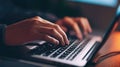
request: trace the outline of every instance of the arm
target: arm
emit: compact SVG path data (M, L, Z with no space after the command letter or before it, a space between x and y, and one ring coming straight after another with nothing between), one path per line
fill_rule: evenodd
M50 42L54 44L63 44L61 45L69 44L69 42L65 33L59 26L59 25L52 23L37 16L37 17L32 18L21 21L14 24L10 25L7 26L5 34L5 41L7 45L20 45L26 42L37 40L44 40L48 42Z

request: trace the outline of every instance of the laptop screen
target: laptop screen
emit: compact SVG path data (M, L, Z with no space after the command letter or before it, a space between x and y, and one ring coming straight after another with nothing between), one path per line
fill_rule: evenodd
M115 14L119 15L120 13L120 6L119 4L117 11L117 13Z
M80 2L92 4L98 5L111 7L115 7L117 5L118 1L119 0L67 0L69 1Z
M88 18L88 19L93 30L93 32L96 31L103 31L99 34L101 35L104 35L106 31L109 26L111 21L112 21L114 16L115 16L117 7L118 5L118 0L67 0L67 1L70 5L70 6L79 10L80 10L79 16L82 16Z

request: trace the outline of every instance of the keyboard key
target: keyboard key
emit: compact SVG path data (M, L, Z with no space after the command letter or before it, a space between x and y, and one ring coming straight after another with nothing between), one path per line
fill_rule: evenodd
M78 45L80 42L78 39L77 42L76 40L74 44L73 42L73 45L66 50L66 51L58 58L63 59L69 55Z
M39 55L46 57L50 56L50 57L54 58L58 57L58 59L65 59L66 57L66 60L73 60L78 54L79 53L81 52L84 47L85 47L88 42L89 42L90 38L82 40L83 41L77 40L74 38L75 39L70 39L70 45L61 46L61 45L56 46L50 43L45 43L39 47L33 50L32 49L32 54ZM83 44L80 44L81 43Z
M56 51L51 57L56 57L69 47L71 45L65 45L67 46L62 46L59 48L60 49Z
M48 51L47 51L41 55L46 56L48 56L58 49L58 47L56 47Z
M48 43L44 43L46 44L41 45L34 49L29 52L29 53L33 55L33 54L36 55L40 55L45 52L49 50L50 50L55 47L55 45Z
M77 49L72 53L74 53L74 57L73 55L72 58L69 60L73 60L82 50L90 40L92 38L88 38L77 48L79 49Z

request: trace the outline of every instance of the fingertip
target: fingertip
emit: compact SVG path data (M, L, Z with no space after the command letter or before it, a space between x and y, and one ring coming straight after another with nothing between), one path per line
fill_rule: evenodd
M94 31L91 29L90 32L91 33Z
M59 41L57 39L55 42L56 45L59 45Z
M90 33L93 31L91 27L90 26L89 24L88 31Z
M81 40L83 39L83 36L81 35L76 36Z
M86 32L84 32L84 35L87 36L89 34Z
M67 35L65 33L64 40L66 45L70 44L69 43L69 41Z
M66 44L64 40L63 42L59 43L59 44L64 46Z
M67 35L66 36L66 39L65 40L67 46L69 43L69 41Z
M91 27L89 30L89 33L93 32L92 31Z
M66 43L66 45L69 45L69 39Z

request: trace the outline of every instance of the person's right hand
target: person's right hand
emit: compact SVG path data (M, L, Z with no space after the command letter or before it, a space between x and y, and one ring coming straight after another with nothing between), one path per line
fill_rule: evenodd
M82 40L80 39L83 39L83 35L85 35L86 36L93 31L92 30L92 29L89 22L87 18L83 17L69 17L68 16L64 17L64 18L57 21L55 23L61 26L61 27L65 32L72 31L73 31L78 38L78 39ZM83 32L83 34L81 33ZM83 31L82 30L83 28Z
M6 30L5 39L5 43L8 45L18 45L31 41L38 40L42 40L53 43L54 44L63 44L61 45L69 44L69 42L65 33L60 27L59 25L52 23L37 16L36 17L24 20L11 25L7 26Z

